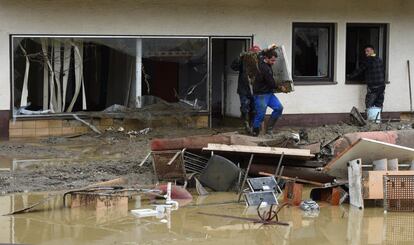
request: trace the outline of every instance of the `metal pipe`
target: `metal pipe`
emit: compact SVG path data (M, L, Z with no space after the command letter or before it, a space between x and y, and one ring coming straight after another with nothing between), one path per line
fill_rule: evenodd
M204 169L193 165L185 165L185 167L187 167L199 170L203 170Z
M167 164L167 165L171 165L177 158L181 153L181 151L180 151L176 152L176 153Z
M279 186L280 179L282 175L284 170L284 166L282 166L280 171L277 175L278 177L277 178L277 182L276 182Z
M196 163L189 161L185 161L184 164L186 165L187 164L195 166L200 168L204 168L207 166L203 165L200 165Z
M209 159L199 155L186 151L185 154L185 155L189 155L203 159L207 161L209 160Z
M276 171L275 172L275 176L278 175L279 169L281 165L284 155L284 152L282 152L282 153L279 160Z
M184 160L188 160L198 162L204 165L204 166L208 164L206 163L201 160L196 159L188 157L189 156L184 156Z
M141 162L139 165L139 167L142 167L151 155L152 154L151 150Z
M209 161L202 158L198 158L195 156L189 156L185 155L184 157L190 159L196 160L200 162L205 163Z
M246 170L242 184L239 190L238 202L240 202L241 196L243 192L243 190L245 183L247 180L247 179L249 172L254 156L254 154L251 154L250 160L249 161L248 166Z
M372 164L364 164L366 165L361 165L361 167L366 168L371 168L375 166ZM398 164L398 167L409 167L412 165L410 164Z
M410 66L410 62L411 61L407 60L408 76L409 87L410 105L410 113L413 113L412 98L411 82L411 77Z

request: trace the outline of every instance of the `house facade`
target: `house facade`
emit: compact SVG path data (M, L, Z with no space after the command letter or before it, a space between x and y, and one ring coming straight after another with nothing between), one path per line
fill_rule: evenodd
M338 121L346 117L353 106L363 111L366 88L362 78L352 81L347 81L346 76L359 66L364 45L371 44L376 48L377 54L384 60L387 83L383 112L393 114L410 111L410 101L407 61L414 57L414 31L411 27L414 17L414 2L407 0L319 0L312 1L298 0L287 1L207 0L203 1L181 0L164 1L160 0L85 1L1 0L0 5L0 131L3 138L12 135L23 136L23 126L14 126L16 122L54 120L79 112L99 111L116 104L139 108L145 106L150 98L156 97L171 103L182 103L190 106L209 119L207 126L211 126L223 116L238 116L237 73L230 69L230 63L253 43L263 47L273 43L284 46L295 85L295 91L288 94L277 94L284 106L284 123L307 122L314 124ZM32 111L49 111L45 114L35 116Z

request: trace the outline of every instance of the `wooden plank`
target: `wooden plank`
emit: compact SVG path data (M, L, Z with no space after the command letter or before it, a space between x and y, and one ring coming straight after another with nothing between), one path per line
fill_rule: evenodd
M325 166L324 171L330 174L339 178L347 179L347 163L352 160L361 158L362 162L366 164L370 164L375 160L385 158L389 159L398 158L400 162L411 162L414 158L414 149L397 145L391 144L369 139L361 138L341 153L335 158Z
M283 152L285 157L292 157L304 159L309 159L315 156L310 153L310 149L302 149L282 148L272 147L254 146L236 145L214 144L208 144L208 147L204 147L203 150L207 151L222 152L228 152L253 154L274 155L282 155Z
M414 175L414 170L409 170L405 171L369 171L363 172L363 194L364 199L382 199L384 198L383 191L383 176L386 175Z
M289 181L295 181L301 183L309 184L317 186L322 188L326 188L343 185L348 183L349 182L343 181L341 181L337 183L322 183L314 181L307 180L298 178L294 178L286 176L276 175L270 173L264 172L259 172L258 174L262 176L274 176L277 178L278 178Z
M300 149L309 149L311 154L319 154L320 152L321 147L321 143L318 142L316 143L305 145L299 145Z
M350 204L361 209L364 208L364 203L362 193L362 161L361 159L357 159L349 162L348 171L349 192L350 200Z

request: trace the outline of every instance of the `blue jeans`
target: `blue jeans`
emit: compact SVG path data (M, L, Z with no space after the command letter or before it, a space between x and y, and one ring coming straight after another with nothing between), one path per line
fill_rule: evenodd
M260 128L265 116L267 107L269 107L274 110L273 111L271 115L272 118L275 119L279 118L282 114L283 110L283 106L282 105L276 96L272 93L268 93L268 94L255 95L254 97L256 114L254 118L253 124L253 128Z

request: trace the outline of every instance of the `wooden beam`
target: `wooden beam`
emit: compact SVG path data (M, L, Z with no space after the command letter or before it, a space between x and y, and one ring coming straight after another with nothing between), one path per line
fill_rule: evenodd
M309 159L315 156L310 153L310 149L300 149L284 148L270 147L254 146L236 145L214 144L208 144L208 147L204 147L203 150L207 151L222 152L232 152L237 153L270 155L276 155L278 156L284 154L285 157L290 157L304 159Z
M364 208L364 203L362 193L362 163L361 159L357 159L349 162L348 170L349 190L350 204L361 209Z
M332 183L322 183L314 181L307 180L298 178L286 177L288 176L275 175L270 173L262 172L257 173L262 176L274 176L281 179L291 181L295 181L301 183L309 184L317 186L322 188L326 188L336 186L343 185L347 183L347 182Z

